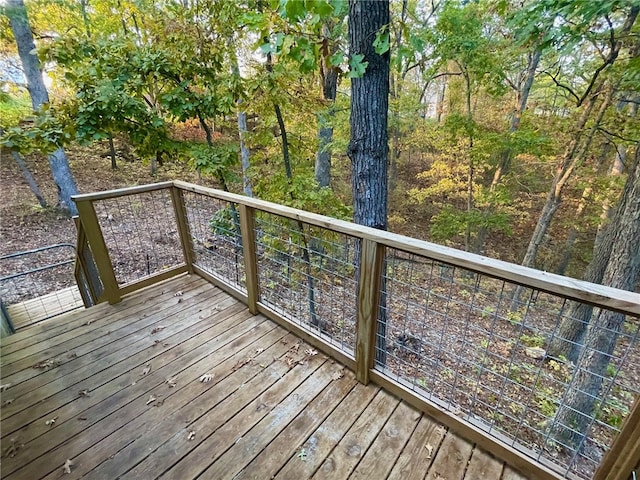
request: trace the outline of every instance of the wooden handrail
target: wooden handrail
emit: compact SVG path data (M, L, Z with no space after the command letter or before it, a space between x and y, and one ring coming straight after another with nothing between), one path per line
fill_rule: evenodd
M393 233L387 232L341 220L257 199L174 180L174 185L181 189L238 204L299 221L358 238L370 240L386 246L456 266L502 280L570 299L634 316L640 316L640 294L621 290L530 268L519 265L466 252Z
M109 190L99 192L84 194L73 195L71 198L76 202L87 201L93 201L109 199L130 195L166 189L168 189L175 185L173 181L166 181L157 183Z

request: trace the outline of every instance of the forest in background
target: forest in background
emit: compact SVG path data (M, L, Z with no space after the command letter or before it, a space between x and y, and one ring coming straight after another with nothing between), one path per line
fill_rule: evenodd
M389 138L388 171L389 198L388 221L390 230L554 272L581 277L592 256L593 247L619 199L638 140L639 82L637 4L630 0L576 2L565 0L495 1L404 1L391 2L391 21L377 32L373 44L377 53L390 53ZM346 219L352 218L351 170L349 156L350 79L362 77L368 66L362 55L348 53L346 1L194 1L170 2L122 1L35 1L26 3L39 59L47 73L51 100L34 114L20 70L8 14L1 17L0 30L3 39L2 144L16 155L49 154L64 146L101 144L109 152L114 169L122 161L145 162L153 175L168 164L182 163L197 173L199 179L225 189Z

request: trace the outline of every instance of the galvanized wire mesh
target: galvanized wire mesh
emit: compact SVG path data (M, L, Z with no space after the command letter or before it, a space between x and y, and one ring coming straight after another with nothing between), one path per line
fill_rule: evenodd
M356 297L356 260L358 239L304 223L264 212L256 214L255 229L260 297L260 301L293 323L323 336L326 341L352 356L355 345Z
M637 347L638 319L572 302L537 290L519 289L519 302L512 301L517 285L396 249L387 249L381 321L386 323L386 334L378 342L379 355L386 356L386 364L376 368L448 410L462 417L542 463L551 465L562 474L590 478L619 430L639 389L640 358ZM614 344L610 353L606 339ZM583 329L583 335L572 335Z
M183 195L194 254L194 264L213 276L236 287L239 291L246 292L246 284L244 259L240 226L239 208L237 204L196 193L184 191Z
M184 257L180 242L176 219L169 189L159 190L94 201L94 206L106 245L111 259L118 284L126 284L184 263Z

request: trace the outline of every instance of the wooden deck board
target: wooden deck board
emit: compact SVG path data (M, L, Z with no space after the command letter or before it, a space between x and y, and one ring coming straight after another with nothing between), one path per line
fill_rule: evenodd
M19 331L25 328L52 318L66 312L85 307L79 291L75 285L64 289L49 293L49 294L8 306L7 311L15 330Z
M28 327L2 343L2 383L13 383L2 395L2 460L0 474L3 479L96 479L213 478L218 479L399 478L522 478L503 464L375 385L365 386L356 382L354 374L321 353L310 355L308 345L264 317L251 315L246 307L198 277L185 275L125 297L120 304L99 306L62 315L55 321ZM32 365L49 359L61 361L51 368L34 369ZM62 471L66 460L72 461L71 474ZM208 382L201 381L204 374L212 376Z

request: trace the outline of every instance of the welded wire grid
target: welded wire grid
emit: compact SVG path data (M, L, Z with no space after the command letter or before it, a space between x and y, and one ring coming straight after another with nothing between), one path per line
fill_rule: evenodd
M60 244L26 252L18 252L0 258L0 297L7 308L10 318L15 328L20 328L84 306L74 278L74 266L75 250L72 245Z
M323 336L326 341L352 356L355 346L356 298L356 260L358 239L276 215L261 212L256 214L255 229L257 248L260 301L293 323Z
M95 201L94 206L112 263L118 284L126 284L184 263L184 257L180 242L176 219L172 204L170 190L164 189Z
M246 283L241 231L240 226L239 208L237 204L229 202L192 192L184 191L183 195L194 254L194 263L208 273L219 278L226 283L230 283L242 292L246 292Z
M605 310L596 309L549 294L529 289L518 289L514 284L394 249L387 249L382 308L379 331L377 358L386 362L375 367L457 415L462 417L536 460L549 465L564 475L591 478L617 434L639 390L640 361L637 345L639 319ZM584 336L575 339L563 328L567 326L584 326ZM580 316L578 306L589 309L585 320ZM607 340L616 342L610 353ZM519 301L513 302L516 289Z

